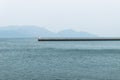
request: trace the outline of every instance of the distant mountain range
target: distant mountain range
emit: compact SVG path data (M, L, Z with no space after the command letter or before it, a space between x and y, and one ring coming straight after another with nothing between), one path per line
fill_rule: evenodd
M73 30L64 30L57 33L52 32L44 28L32 26L10 26L6 27L0 27L0 38L18 38L33 37L96 37L96 35L90 33L84 32L77 32Z

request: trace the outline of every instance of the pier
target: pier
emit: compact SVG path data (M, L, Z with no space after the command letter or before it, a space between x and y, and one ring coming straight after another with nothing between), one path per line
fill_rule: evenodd
M39 38L38 41L120 41L120 38Z

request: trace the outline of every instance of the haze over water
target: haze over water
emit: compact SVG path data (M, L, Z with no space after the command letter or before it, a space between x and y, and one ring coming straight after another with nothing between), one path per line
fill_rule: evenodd
M120 41L104 41L82 42L76 41L78 42L38 42L37 39L29 38L30 39L25 38L21 39L0 39L0 80L120 80L120 75L119 77L120 71Z

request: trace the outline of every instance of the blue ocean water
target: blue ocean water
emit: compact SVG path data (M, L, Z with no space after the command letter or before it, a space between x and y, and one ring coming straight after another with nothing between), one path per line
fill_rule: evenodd
M91 42L87 41L83 42L82 41L70 42L39 42L35 39L30 38L28 39L0 39L0 80L120 80L120 41L95 41Z

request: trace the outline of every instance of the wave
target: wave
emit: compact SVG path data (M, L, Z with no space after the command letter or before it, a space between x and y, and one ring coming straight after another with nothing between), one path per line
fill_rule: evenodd
M68 52L76 53L74 52L79 53L79 52L84 53L120 53L120 49L84 49L80 48L82 49L78 48L77 49L75 48L49 48L51 47L43 48L34 48L30 47L32 48L0 48L0 52L12 52L10 51L15 52L31 52L29 53L35 52L33 53L38 52L39 53L40 51L40 53L44 52L42 53L47 52L54 53L52 52L59 53L70 53Z
M105 52L116 52L120 53L120 49L75 49L71 48L73 49L69 48L65 49L61 48L41 48L41 50L55 51L60 52L75 52L73 51L81 52L85 51L86 52L91 52L89 51L93 52L91 51L98 52L102 52L100 51Z

